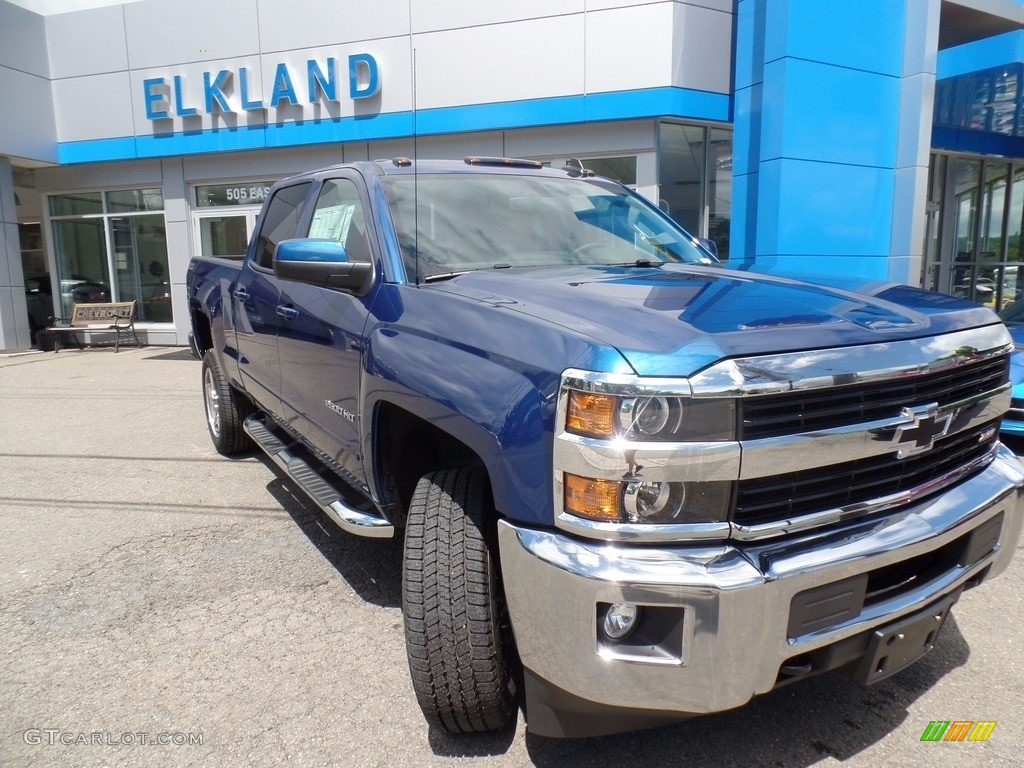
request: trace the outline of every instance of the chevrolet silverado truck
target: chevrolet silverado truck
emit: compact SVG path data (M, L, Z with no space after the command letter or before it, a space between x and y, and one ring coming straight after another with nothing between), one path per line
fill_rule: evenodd
M1024 468L997 438L1009 402L1010 335L993 312L956 298L887 282L855 287L838 277L826 285L726 269L658 208L627 188L579 169L552 170L530 161L468 157L465 162L394 160L337 165L276 183L243 261L196 258L186 280L195 346L201 351L205 416L215 448L226 456L259 447L343 530L369 538L402 535L402 608L412 686L430 727L457 733L505 729L521 707L532 734L573 737L625 731L733 708L787 683L835 670L869 684L898 672L930 650L960 594L1005 570L1021 535Z

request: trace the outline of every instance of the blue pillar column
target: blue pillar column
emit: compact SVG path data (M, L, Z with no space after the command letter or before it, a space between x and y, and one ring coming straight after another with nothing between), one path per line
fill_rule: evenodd
M739 0L737 7L734 180L730 263L783 274L837 274L918 284L920 272L940 0Z

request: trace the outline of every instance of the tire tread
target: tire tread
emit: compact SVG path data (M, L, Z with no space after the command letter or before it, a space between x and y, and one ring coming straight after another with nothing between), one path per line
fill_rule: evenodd
M431 472L419 481L411 503L406 531L403 577L403 607L410 672L419 703L430 726L455 734L499 730L508 724L514 711L502 638L496 571L484 533L489 492L483 470L477 466Z

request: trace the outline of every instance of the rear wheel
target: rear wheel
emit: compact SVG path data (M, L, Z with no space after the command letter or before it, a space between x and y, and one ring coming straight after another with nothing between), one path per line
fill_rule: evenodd
M214 446L221 455L230 456L245 452L252 447L252 441L242 427L243 422L254 411L251 403L229 385L211 352L207 351L203 358L202 373L204 406L207 424Z
M407 650L413 685L421 708L430 726L455 734L502 730L514 715L514 699L502 627L503 610L496 558L488 541L487 524L494 520L486 474L480 467L432 471L419 480L410 505L406 529L403 574L403 609Z

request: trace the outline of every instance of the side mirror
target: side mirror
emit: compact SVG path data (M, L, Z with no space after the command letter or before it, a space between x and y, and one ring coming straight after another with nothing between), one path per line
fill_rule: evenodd
M373 264L369 262L351 262L344 246L334 240L303 239L282 240L278 245L273 258L273 268L276 278L349 291L358 296L364 296L369 290L373 277Z

